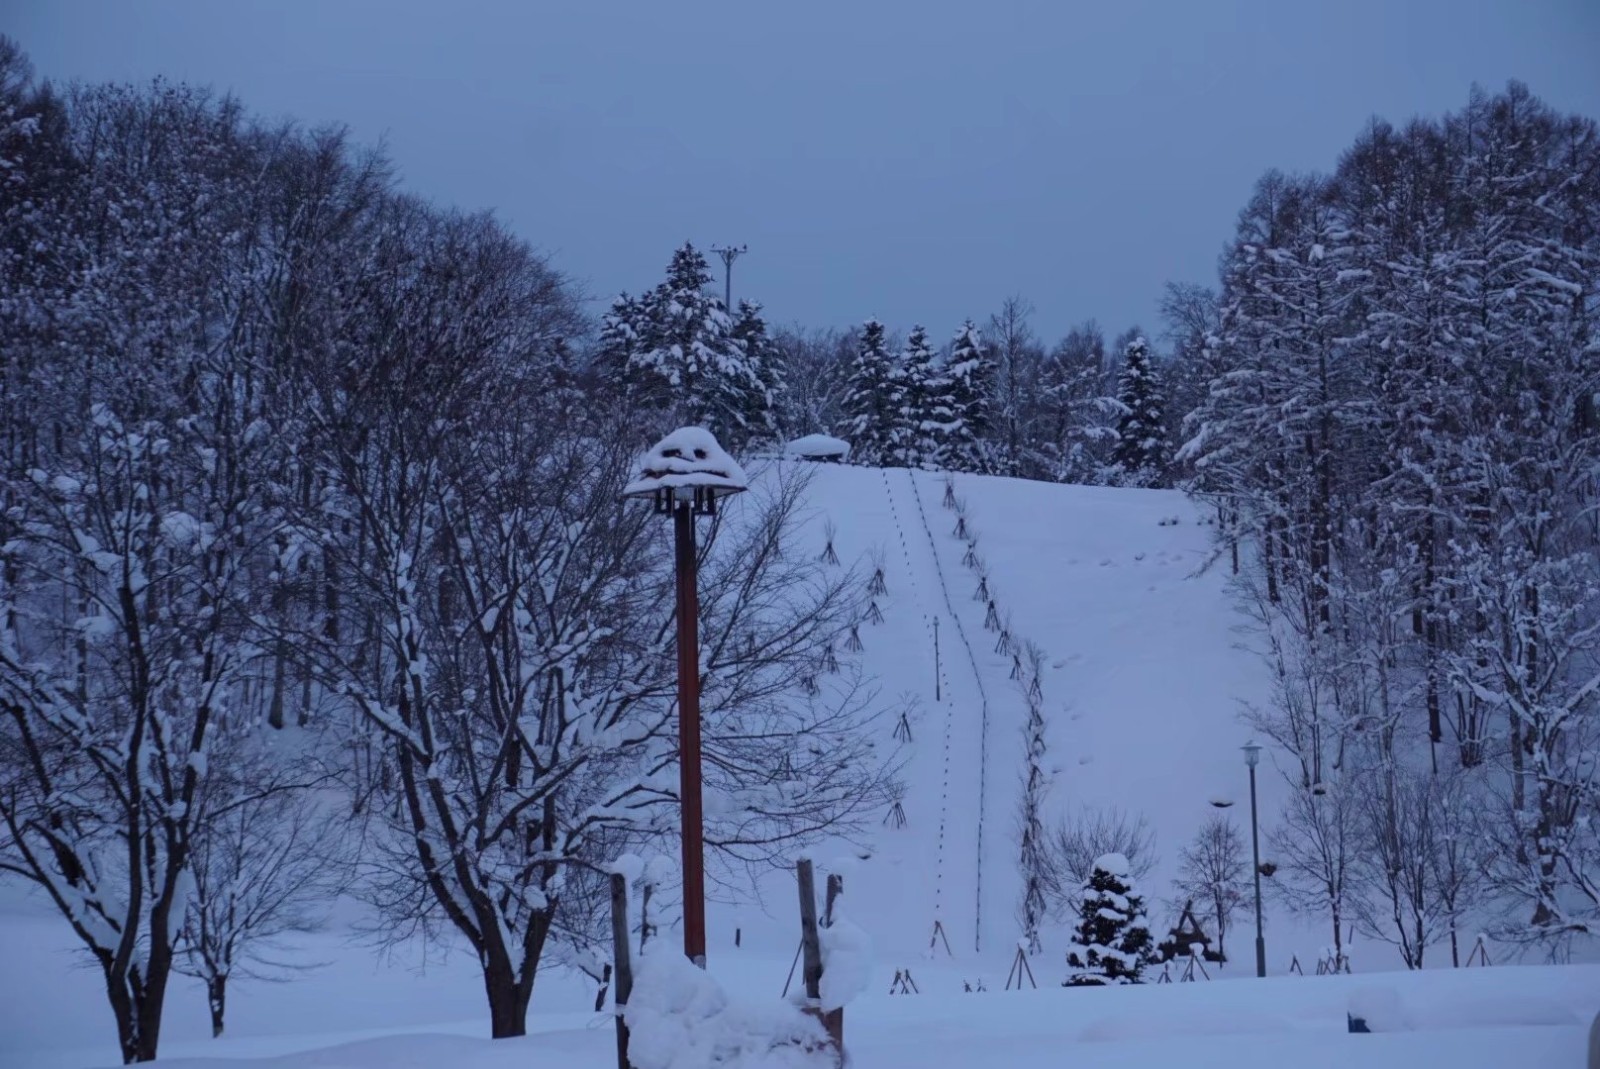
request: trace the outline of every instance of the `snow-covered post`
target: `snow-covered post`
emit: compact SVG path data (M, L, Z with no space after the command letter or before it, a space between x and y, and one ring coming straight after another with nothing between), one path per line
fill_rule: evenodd
M670 515L674 522L680 759L680 796L682 827L684 939L686 957L702 968L706 962L703 823L699 700L698 599L694 516L715 514L718 498L747 490L749 482L741 468L706 429L691 426L671 432L642 457L637 476L623 491L624 498L650 498L658 514Z
M626 1006L632 990L632 973L627 916L627 900L628 896L627 877L621 872L614 871L610 875L611 921L613 945L615 985L613 996L618 1063L618 1069L629 1069L628 1052L629 1035L625 1015Z
M845 1004L865 987L868 968L865 933L845 920L838 906L843 888L843 876L835 872L827 877L825 910L820 925L817 914L813 861L801 857L796 863L802 933L801 948L803 959L803 1012L819 1019L837 1054L840 1064L844 1063L843 1029Z
M820 986L822 967L816 910L813 865L809 858L801 858L796 865L802 935L803 971L802 975L805 998L813 1006L820 998Z

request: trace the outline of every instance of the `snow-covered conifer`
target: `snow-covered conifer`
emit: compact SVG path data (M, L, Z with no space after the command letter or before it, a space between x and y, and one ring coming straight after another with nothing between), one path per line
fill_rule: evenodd
M956 333L943 377L948 384L948 403L952 416L945 432L945 466L965 471L980 472L988 470L986 438L989 428L989 411L993 381L993 363L982 344L978 329L969 318Z
M879 465L888 462L897 416L895 397L898 388L894 356L889 352L883 323L870 318L863 326L841 407L846 418L844 433L851 443L851 459L860 464Z
M1143 968L1153 963L1155 950L1143 897L1137 891L1128 859L1121 854L1107 854L1097 858L1081 894L1080 918L1067 954L1068 978L1063 986L1095 986L1142 983Z
M636 342L627 362L625 380L638 401L672 411L675 422L707 427L728 447L737 451L765 419L771 404L758 402L767 388L733 332L733 324L721 301L707 290L711 277L705 257L687 243L674 254L665 280L640 302Z
M1116 427L1116 444L1114 459L1120 470L1120 480L1128 485L1156 486L1164 483L1169 452L1164 419L1164 399L1158 372L1153 363L1145 337L1137 336L1126 347L1123 367L1119 376L1117 399L1121 409Z
M950 382L936 362L924 328L918 325L911 330L897 370L898 389L891 392L897 407L890 450L891 461L900 467L937 469L943 466L947 458L950 432L954 419L950 393Z

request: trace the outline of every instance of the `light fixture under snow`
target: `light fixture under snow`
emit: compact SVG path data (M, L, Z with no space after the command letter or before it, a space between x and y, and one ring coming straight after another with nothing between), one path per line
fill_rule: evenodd
M687 427L672 431L642 456L635 478L624 487L623 496L631 498L653 498L658 512L671 512L677 504L688 504L696 514L715 513L715 499L748 490L748 480L742 468L721 446L709 431L698 427Z

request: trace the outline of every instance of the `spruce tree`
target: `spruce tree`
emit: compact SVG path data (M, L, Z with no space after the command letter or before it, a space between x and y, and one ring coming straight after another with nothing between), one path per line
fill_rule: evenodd
M607 382L626 385L631 361L640 344L639 331L642 310L639 301L624 292L614 299L610 309L602 318L594 365Z
M636 401L672 410L676 422L706 426L729 448L739 449L759 427L752 428L751 409L760 407L753 399L765 388L732 332L732 324L720 300L706 290L712 278L705 258L687 242L673 257L665 281L643 299L635 323L636 343L627 363L625 381Z
M741 378L730 383L730 400L742 413L747 441L770 441L778 436L775 400L783 388L779 355L761 314L762 304L741 299L731 330L732 338L740 347L750 378Z
M841 406L846 418L843 431L851 443L851 459L857 463L877 466L888 462L897 416L894 396L898 390L894 358L888 349L884 325L875 319L869 319L863 326Z
M953 416L950 394L950 381L935 363L935 354L929 345L925 329L918 324L910 332L898 367L897 388L892 393L896 409L890 452L891 462L904 467L939 469L945 462Z
M989 410L993 381L993 363L981 342L978 329L969 318L956 333L943 377L948 382L949 400L952 416L947 434L945 466L961 471L982 472L987 470L985 442L989 424Z
M1118 400L1121 410L1116 427L1116 446L1113 459L1120 471L1120 479L1125 485L1142 486L1164 485L1169 452L1164 417L1164 399L1158 373L1153 364L1145 338L1141 334L1128 342L1125 352L1124 365L1118 380Z
M1142 983L1143 969L1154 961L1155 949L1142 895L1137 892L1126 856L1108 853L1095 860L1089 879L1083 887L1079 921L1066 957L1070 972L1063 986L1098 986Z

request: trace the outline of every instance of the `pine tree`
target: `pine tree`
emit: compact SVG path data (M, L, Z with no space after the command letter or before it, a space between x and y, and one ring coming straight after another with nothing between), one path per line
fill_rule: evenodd
M1102 471L1108 464L1109 446L1115 430L1108 423L1107 409L1113 404L1105 394L1105 341L1097 325L1092 320L1074 328L1042 363L1037 386L1037 438L1029 450L1028 462L1038 477L1069 483L1090 484L1102 481Z
M851 460L859 464L880 465L888 462L897 415L893 398L898 389L894 357L888 351L884 325L875 319L869 319L863 326L859 343L851 368L845 395L841 405L846 421L842 430L851 443Z
M1127 858L1120 854L1106 854L1096 860L1089 879L1083 888L1079 922L1067 955L1069 975L1063 986L1098 986L1142 983L1143 969L1154 961L1155 950L1143 897L1137 892Z
M989 409L993 384L993 362L981 342L978 329L970 319L956 332L948 362L943 374L949 385L949 403L953 416L947 434L945 466L963 471L982 472L989 470L985 445L989 424Z
M752 427L752 410L765 410L757 401L765 387L732 332L733 326L720 300L706 290L712 278L705 258L687 242L673 257L665 280L642 301L635 328L637 340L627 362L625 380L637 401L673 411L676 422L706 426L729 448L739 449L760 426Z
M776 399L784 387L778 353L761 314L762 304L741 299L731 330L731 337L741 348L746 365L754 379L754 383L744 380L731 384L733 399L742 412L747 439L753 441L770 441L779 434L775 416Z
M638 300L624 292L614 299L609 311L603 316L595 356L596 368L606 381L624 385L628 382L630 365L640 346L639 330L641 326L642 308Z
M924 328L918 324L910 332L897 369L896 388L891 391L896 409L890 452L891 460L898 465L913 468L939 469L947 458L949 435L954 419L950 394L950 381L937 365Z
M1117 440L1114 459L1121 470L1121 479L1126 485L1155 486L1164 485L1169 452L1164 421L1164 400L1158 373L1152 362L1144 336L1136 336L1126 346L1124 366L1118 379L1118 401L1122 410L1116 426Z

